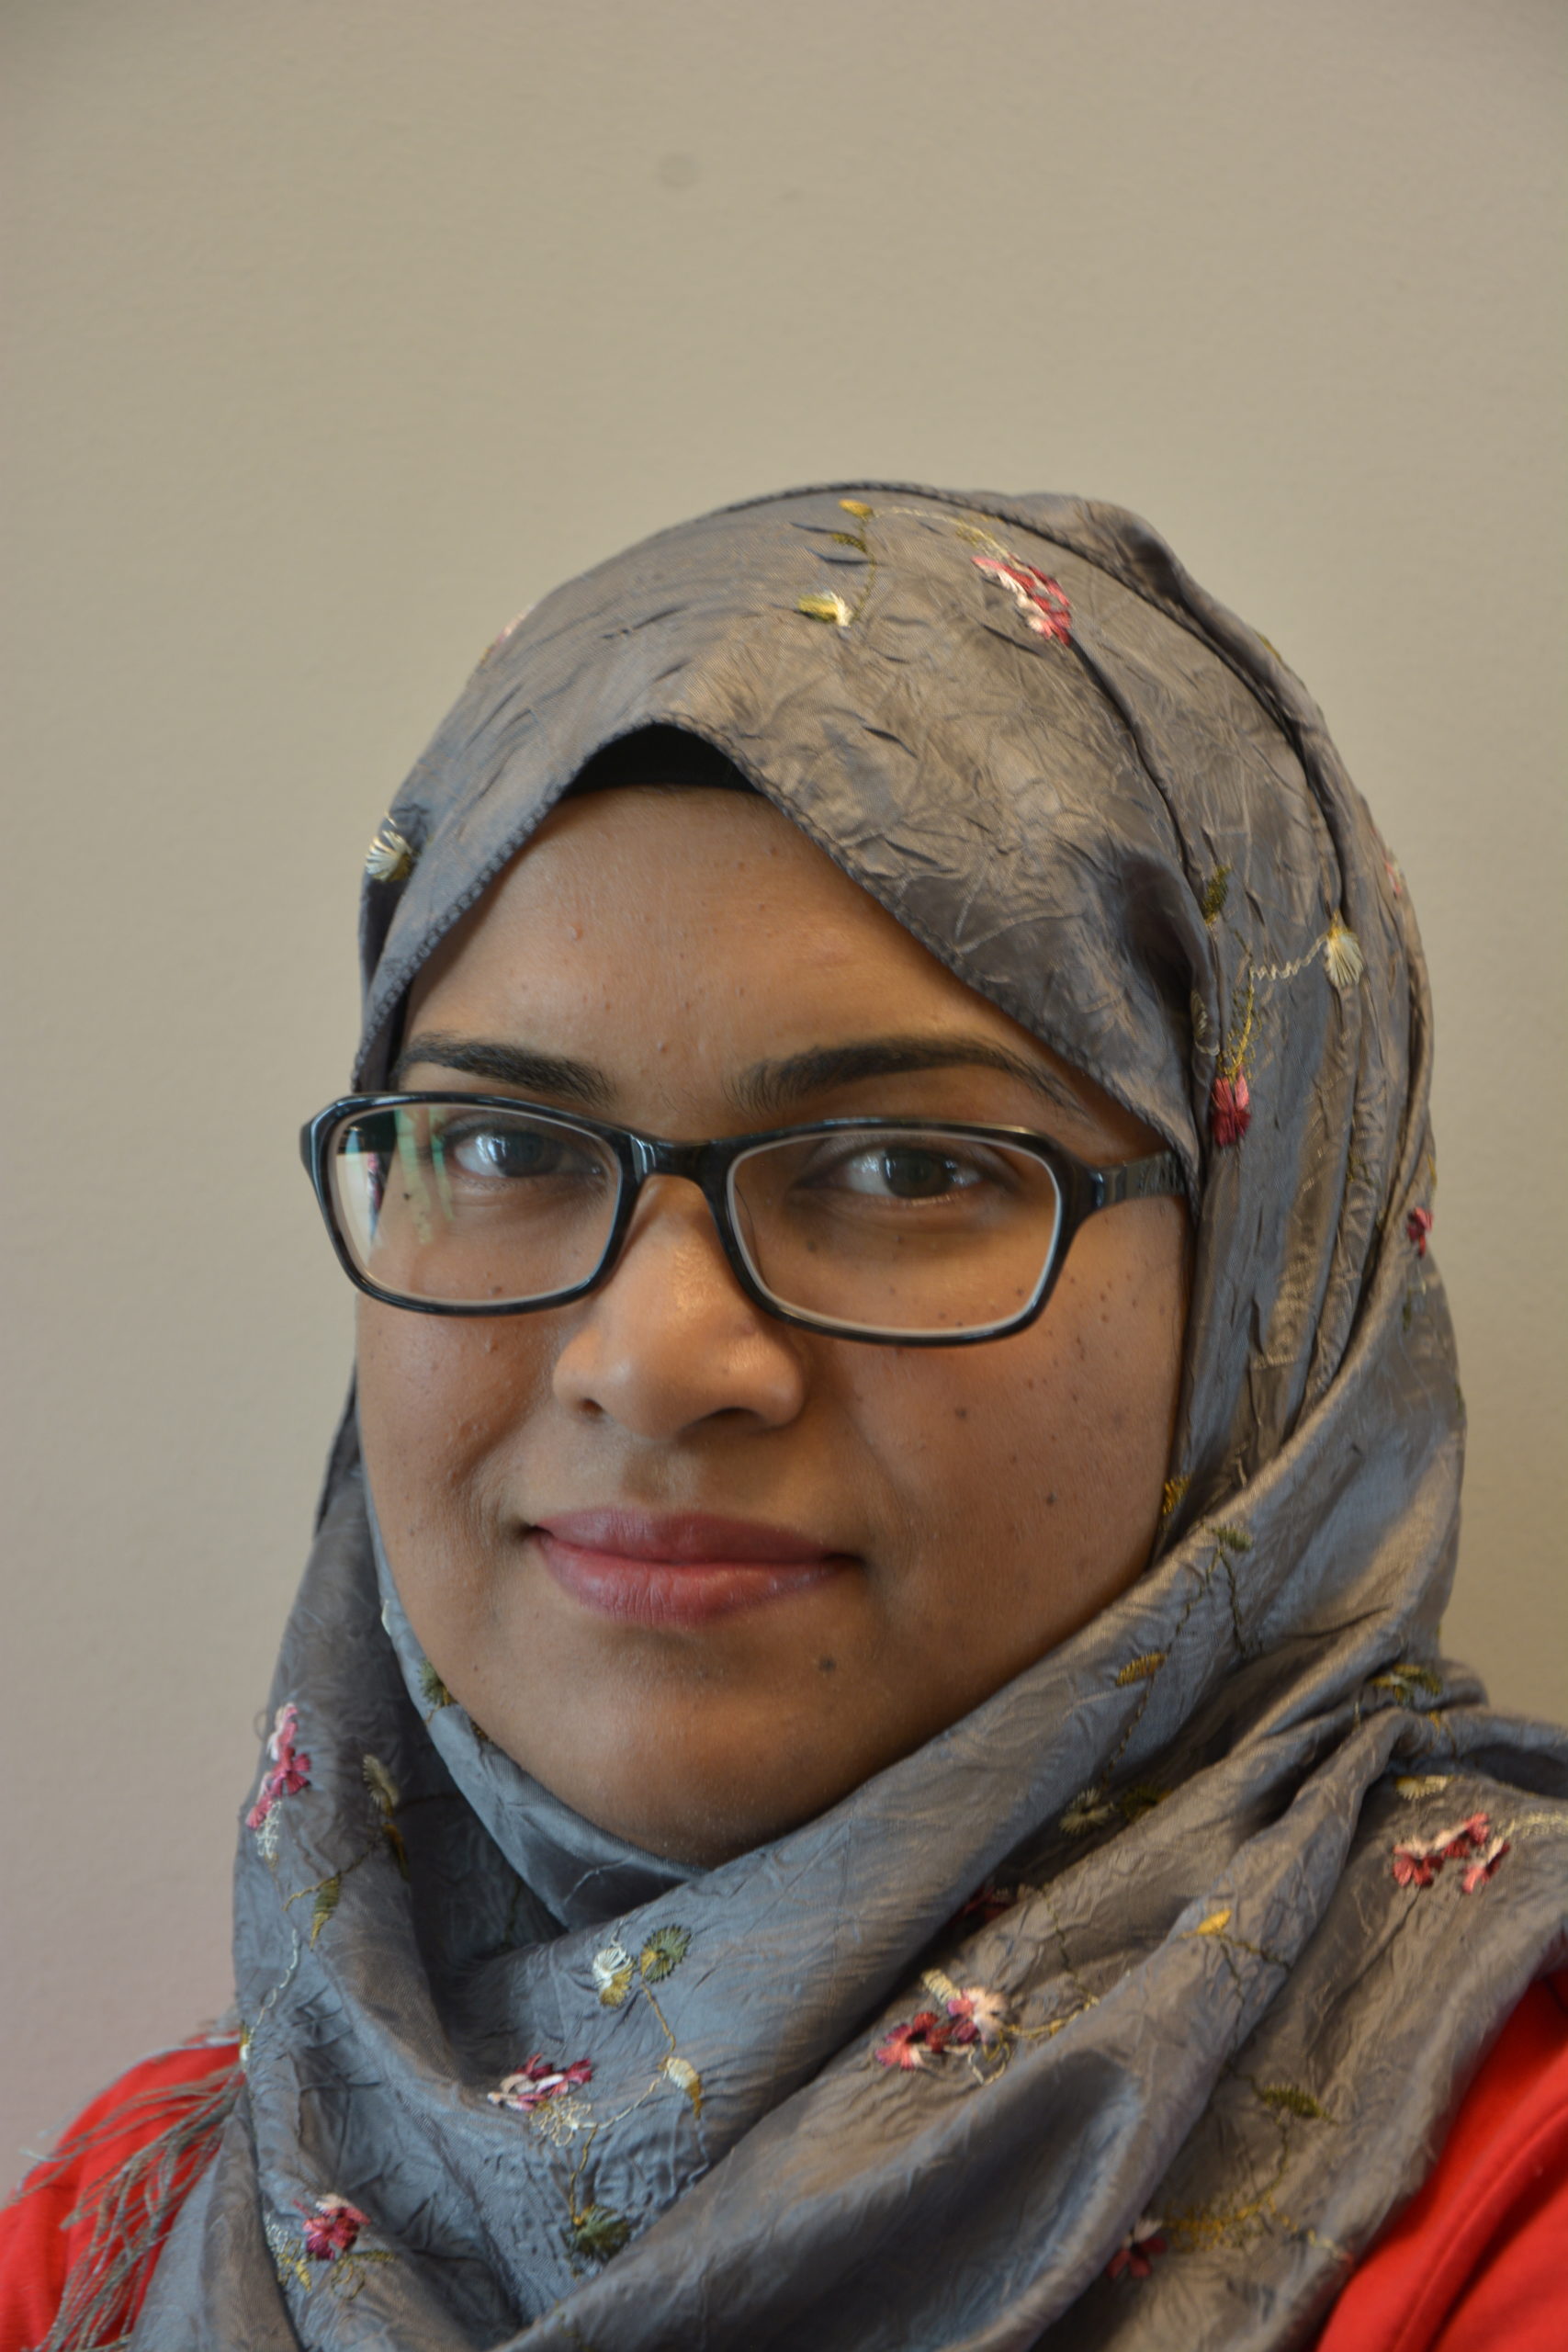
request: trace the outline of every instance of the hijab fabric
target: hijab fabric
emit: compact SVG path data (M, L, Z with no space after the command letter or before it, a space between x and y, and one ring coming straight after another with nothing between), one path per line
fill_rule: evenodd
M799 1829L706 1873L654 1859L581 1820L509 1760L447 1695L400 1611L347 1419L273 1690L274 1730L239 1837L235 1949L246 2087L159 2264L136 2344L614 2352L998 2352L1026 2346L1303 2344L1382 2222L1424 2177L1478 2058L1531 1979L1568 1952L1568 1742L1497 1714L1438 1643L1456 1546L1463 1412L1432 1233L1429 991L1409 899L1305 691L1266 643L1203 594L1146 525L1100 503L847 484L753 503L660 535L552 594L493 646L396 800L373 849L362 910L366 1007L356 1082L384 1082L412 978L599 751L647 726L678 727L710 745L944 963L1166 1137L1188 1172L1197 1237L1179 1434L1155 1562L1122 1598L969 1715Z

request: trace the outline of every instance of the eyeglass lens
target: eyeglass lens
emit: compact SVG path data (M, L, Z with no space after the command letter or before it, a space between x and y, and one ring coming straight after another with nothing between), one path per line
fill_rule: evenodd
M728 1200L736 1237L754 1279L777 1306L842 1328L924 1337L975 1332L1011 1322L1026 1312L1045 1282L1060 1237L1063 1202L1046 1163L1022 1148L911 1127L794 1135L742 1152L729 1169ZM520 1304L566 1293L592 1278L613 1234L622 1180L616 1156L604 1141L570 1122L456 1102L389 1106L346 1119L333 1132L327 1158L339 1224L355 1264L382 1291L428 1305Z

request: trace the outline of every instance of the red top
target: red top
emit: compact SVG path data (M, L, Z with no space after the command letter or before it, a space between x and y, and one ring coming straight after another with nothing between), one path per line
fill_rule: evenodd
M1568 2338L1568 1974L1539 1981L1516 2007L1458 2111L1434 2171L1350 2278L1319 2341L1318 2352L1558 2352ZM91 2216L69 2225L65 2218L89 2191L169 2122L166 2098L53 2172L44 2165L0 2216L0 2352L36 2352L56 2319L69 2270L91 2242ZM141 2093L208 2092L237 2063L235 2044L190 2046L161 2054L133 2068L86 2109L69 2137L89 2131ZM128 2324L141 2299L139 2290L118 2324Z
M1347 2285L1320 2340L1318 2352L1558 2352L1568 2340L1568 1973L1538 1981L1517 2007L1461 2104L1431 2176L1384 2232Z

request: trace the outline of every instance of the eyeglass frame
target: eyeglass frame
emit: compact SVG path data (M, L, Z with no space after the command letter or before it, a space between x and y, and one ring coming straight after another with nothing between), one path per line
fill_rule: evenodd
M355 1094L338 1098L303 1124L299 1149L337 1257L352 1283L365 1295L400 1310L468 1318L529 1313L572 1304L606 1283L618 1261L643 1186L651 1175L672 1175L695 1183L706 1203L731 1272L749 1301L775 1320L854 1343L919 1347L968 1346L1012 1336L1036 1321L1048 1302L1077 1233L1090 1216L1128 1200L1188 1195L1185 1170L1172 1149L1106 1166L1091 1166L1033 1129L911 1117L840 1118L702 1141L678 1142L520 1098L435 1090ZM907 1133L910 1131L1019 1148L1043 1161L1055 1180L1060 1204L1056 1245L1027 1307L1002 1324L954 1334L909 1333L846 1325L784 1306L770 1294L750 1264L735 1224L728 1191L734 1164L751 1151L770 1146L833 1133ZM378 1112L446 1103L531 1115L584 1133L609 1148L618 1164L620 1189L609 1237L592 1275L563 1291L503 1303L433 1301L403 1296L381 1287L355 1263L337 1215L327 1156L332 1133L343 1123Z

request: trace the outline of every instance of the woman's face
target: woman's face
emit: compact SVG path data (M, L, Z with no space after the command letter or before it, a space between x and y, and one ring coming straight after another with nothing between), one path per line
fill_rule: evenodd
M417 1638L453 1694L511 1757L583 1815L649 1850L707 1866L805 1821L952 1723L1084 1623L1140 1574L1155 1537L1178 1397L1186 1296L1186 1210L1170 1198L1127 1203L1092 1217L1077 1234L1044 1315L1014 1337L953 1350L863 1345L784 1325L752 1306L735 1283L701 1193L683 1179L649 1181L614 1275L592 1296L547 1311L465 1321L359 1303L359 1414L369 1478L394 1577ZM1160 1148L1141 1124L949 972L761 799L715 790L626 789L568 801L427 966L412 995L400 1086L523 1095L676 1139L863 1114L1029 1126L1097 1164ZM910 1067L846 1080L824 1057L892 1040Z

